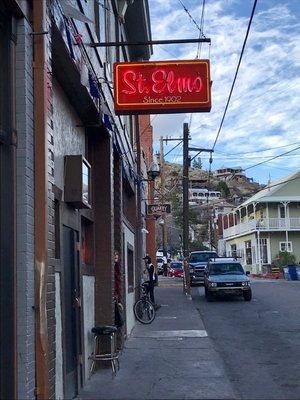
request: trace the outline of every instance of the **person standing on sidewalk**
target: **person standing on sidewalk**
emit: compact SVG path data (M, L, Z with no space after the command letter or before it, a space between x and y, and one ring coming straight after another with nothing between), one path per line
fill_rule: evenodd
M155 270L154 266L151 261L151 257L147 255L142 259L145 260L145 261L149 279L148 280L148 291L150 298L151 301L154 305L155 309L157 309L161 307L155 303L154 293L155 279Z

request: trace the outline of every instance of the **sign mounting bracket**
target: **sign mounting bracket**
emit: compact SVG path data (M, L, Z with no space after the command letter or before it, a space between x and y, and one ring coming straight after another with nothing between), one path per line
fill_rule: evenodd
M102 42L90 43L91 48L92 47L109 47L130 46L137 46L142 45L140 46L152 45L173 44L178 44L199 43L211 43L211 39L209 38L193 38L191 39L177 39L159 40L137 41L136 42L126 41Z

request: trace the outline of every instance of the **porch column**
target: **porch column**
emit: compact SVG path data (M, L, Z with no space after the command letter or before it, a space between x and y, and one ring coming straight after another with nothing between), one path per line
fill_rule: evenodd
M260 233L259 228L258 226L257 233L257 249L258 263L258 267L260 273L261 271L261 255L260 238Z
M270 229L269 213L269 205L270 204L266 203L266 223L267 221L266 225L267 229Z
M288 248L289 237L288 233L289 225L289 220L287 214L287 207L289 203L290 202L282 202L283 206L284 206L285 214L285 227L286 243L286 251Z

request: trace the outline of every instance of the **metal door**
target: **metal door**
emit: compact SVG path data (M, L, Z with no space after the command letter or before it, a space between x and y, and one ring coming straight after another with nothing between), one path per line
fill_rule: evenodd
M81 344L79 308L80 307L79 278L79 263L77 247L76 245L78 236L78 232L66 226L63 226L63 289L62 293L63 299L63 338L65 381L65 399L73 399L78 394L78 378L79 374L78 367L79 355Z

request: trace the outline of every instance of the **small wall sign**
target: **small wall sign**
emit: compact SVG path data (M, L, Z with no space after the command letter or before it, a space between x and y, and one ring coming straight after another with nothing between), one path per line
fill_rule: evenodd
M197 112L209 112L211 108L211 94L210 65L209 60L200 60L180 61L151 62L128 62L114 64L114 92L115 110L116 114L149 114L153 113L160 114L166 113Z
M147 214L150 215L160 215L164 213L170 214L171 212L171 205L169 204L149 204L147 207Z

